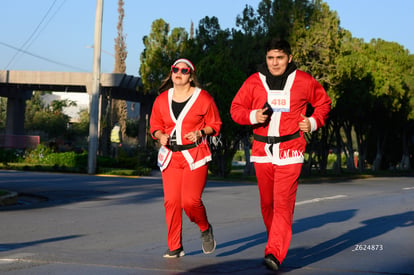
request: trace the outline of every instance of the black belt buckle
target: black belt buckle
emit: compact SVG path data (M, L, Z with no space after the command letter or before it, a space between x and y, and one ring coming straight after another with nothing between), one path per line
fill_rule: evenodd
M198 144L194 143L185 145L180 145L176 143L172 143L167 147L173 152L181 151L186 150L188 150L192 148L197 147Z
M278 137L272 136L267 136L267 143L269 144L278 143L277 138Z
M170 146L169 144L169 148L172 152L176 152L179 151L179 145L175 144L171 144Z

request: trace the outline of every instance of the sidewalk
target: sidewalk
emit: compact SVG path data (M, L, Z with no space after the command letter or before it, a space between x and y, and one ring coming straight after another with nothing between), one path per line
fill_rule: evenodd
M18 197L18 193L14 192L15 191L4 190L0 190L1 191L5 191L6 193L7 194L0 195L0 206L12 205L17 203Z

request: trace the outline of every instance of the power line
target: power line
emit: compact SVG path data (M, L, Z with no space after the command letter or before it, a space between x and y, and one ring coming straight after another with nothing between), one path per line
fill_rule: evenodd
M45 61L62 66L86 72L87 70L74 66L60 62L44 57L40 56L18 48L6 43L0 41L0 44L7 47L15 50L22 53L32 56Z
M19 49L19 50L15 52L15 53L10 60L6 66L5 69L5 71L14 60L18 54L25 50L25 46L27 50L27 48L26 46L35 34L40 27L55 4L57 0L54 0L54 1L47 11L46 13L33 31L29 37L23 44Z
M55 11L40 31L38 31L43 23L46 19L52 10L58 0L54 0L50 7L49 8L46 13L38 24L29 37L22 45L20 48L15 47L7 44L5 43L0 43L11 48L16 49L15 53L8 63L5 68L5 70L7 70L14 60L15 60L19 53L25 53L39 58L56 64L62 65L63 63L58 62L51 60L47 58L41 57L37 55L29 53L27 50L39 36L43 30L47 27L57 13L66 1L67 0L63 0L61 4ZM73 66L68 65L68 66L73 68Z
M35 38L33 38L33 39L30 43L25 50L28 50L28 48L40 35L46 28L62 7L65 4L66 0L63 0L63 1L59 7L55 10L53 14L46 23L43 27L37 34Z

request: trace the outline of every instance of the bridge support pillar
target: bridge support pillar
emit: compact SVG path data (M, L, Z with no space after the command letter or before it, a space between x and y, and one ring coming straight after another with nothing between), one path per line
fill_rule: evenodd
M8 98L7 103L6 126L6 134L11 135L24 135L25 133L24 127L25 117L26 100L30 99L32 96L32 90L27 90L9 89L5 92L2 88L2 95L6 92Z

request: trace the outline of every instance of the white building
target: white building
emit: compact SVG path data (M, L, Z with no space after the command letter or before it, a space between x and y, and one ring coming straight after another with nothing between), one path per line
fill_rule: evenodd
M72 106L63 108L63 112L71 118L70 121L73 122L78 122L79 120L79 112L83 110L88 110L89 112L89 96L87 93L65 92L52 92L52 94L46 94L42 96L42 100L43 100L45 104L50 105L52 101L57 100L64 100L68 99L68 100L76 102L76 106Z
M52 101L57 100L64 100L68 99L68 100L76 102L76 106L67 107L63 108L63 112L71 118L70 121L73 122L79 122L79 112L83 110L89 110L89 96L87 93L65 92L52 92L52 94L46 94L42 96L42 100L43 100L45 104L50 105ZM133 119L138 120L140 113L140 104L136 102L131 102L127 101L127 119Z

